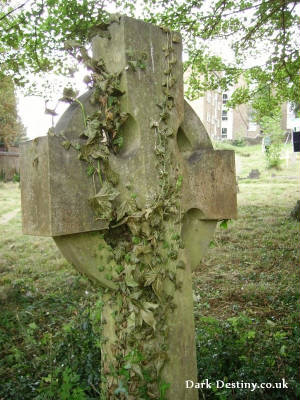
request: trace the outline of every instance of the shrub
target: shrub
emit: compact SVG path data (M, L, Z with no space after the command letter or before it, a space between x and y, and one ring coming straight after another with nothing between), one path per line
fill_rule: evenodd
M244 139L242 138L238 138L233 140L232 139L231 143L233 146L242 147L246 146L246 143Z
M282 146L282 144L278 142L274 142L276 143L272 143L267 152L266 150L266 154L267 168L269 169L273 168L276 169L280 169L281 163L282 165L282 161L280 158Z
M20 174L17 172L15 172L13 176L12 180L14 183L19 182L20 182Z

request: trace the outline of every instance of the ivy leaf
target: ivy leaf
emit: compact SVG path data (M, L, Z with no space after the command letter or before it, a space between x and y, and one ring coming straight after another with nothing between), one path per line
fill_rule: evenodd
M100 159L107 160L110 153L109 154L109 149L104 145L99 145L97 149L93 150L91 153L91 157L93 157L95 159Z
M145 275L145 279L144 286L149 286L156 280L157 276L157 272L153 271L149 272L148 271Z
M115 389L114 394L118 395L119 394L123 394L121 393L125 394L126 397L128 395L128 391L127 390L123 385L122 381L120 381L117 388Z
M127 215L129 216L133 214L136 210L136 208L133 202L132 201L124 200L121 204L117 209L116 211L117 213L117 221L119 221Z
M228 227L228 219L224 219L220 224L220 228L223 229L227 229Z
M113 207L112 202L119 196L119 192L109 183L105 181L101 189L95 196L90 199L90 203L94 210L98 218L103 219L107 219L111 220L113 216Z
M86 143L87 145L91 143L99 133L100 123L97 119L92 119L87 121L87 125L85 130L83 131L83 135L87 137L88 139Z
M155 366L157 374L158 375L159 375L165 363L168 359L167 353L165 352L161 352L160 351L159 356L155 361Z
M157 304L149 302L147 302L143 303L144 310L145 309L150 310L148 309L153 309L153 310L158 308L160 306Z
M156 322L153 313L149 310L146 311L146 310L141 309L140 312L140 314L144 322L153 328L154 332L156 328Z
M63 141L62 144L62 145L66 150L70 150L69 149L71 145L71 142L66 140L67 141Z
M136 326L136 322L135 313L132 311L130 315L128 316L127 321L127 329L130 330L134 330Z

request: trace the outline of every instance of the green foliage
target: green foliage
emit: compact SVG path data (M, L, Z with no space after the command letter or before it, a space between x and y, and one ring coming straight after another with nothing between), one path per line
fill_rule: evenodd
M225 220L222 220L219 226L221 227L219 228L226 229L228 228L228 219L223 219Z
M268 150L265 154L266 155L267 167L267 168L272 169L272 168L276 169L280 169L280 167L282 163L281 157L282 147L282 143L278 142L274 142L273 144L272 142Z
M240 88L233 94L231 105L245 103L257 96L254 107L261 115L269 115L273 108L286 101L298 103L299 71L300 67L299 48L296 36L299 23L295 1L290 0L257 1L253 0L245 1L214 0L207 4L202 1L186 0L140 0L140 12L145 20L181 32L187 57L184 69L189 70L189 84L188 95L192 98L198 97L205 91L219 88L224 91L238 81L242 74L246 80L248 87ZM65 43L76 43L84 44L89 41L89 30L95 31L106 26L111 2L107 0L101 1L58 0L36 1L30 0L17 6L11 1L4 2L0 17L0 31L1 41L0 61L2 65L2 73L12 76L17 85L25 85L29 72L52 71L72 75L77 66L67 57ZM230 42L235 58L229 62L211 52L209 44L221 39ZM136 14L136 0L131 0L115 1L116 9L121 13L133 16ZM135 53L129 49L130 55L129 64L133 70L146 67L147 55ZM253 59L254 53L258 63L249 66L249 58Z
M17 144L26 138L25 129L18 117L17 113L17 109L16 100L13 81L8 77L2 76L0 80L0 146L3 145L6 147L9 145Z
M237 82L242 74L248 86L236 89L229 106L245 103L257 96L254 108L262 115L270 115L273 109L273 105L278 106L287 100L296 102L300 78L299 71L300 67L299 46L296 39L299 20L296 9L296 1L284 1L278 0L258 2L254 0L246 1L213 0L207 4L202 1L197 2L190 0L182 1L153 1L145 0L146 7L144 14L149 21L167 26L182 33L188 59L185 64L185 69L189 71L188 81L189 85L188 94L190 98L196 98L205 91L219 88L223 91ZM229 61L225 61L218 55L212 54L210 44L212 42L218 45L218 40L230 42L234 57ZM255 55L257 62L253 66L253 55ZM265 107L268 102L270 107Z
M9 0L2 8L0 15L0 25L1 51L0 60L5 71L12 76L17 84L23 85L27 82L26 74L30 73L50 71L54 69L58 72L67 73L73 73L70 69L75 68L67 60L64 50L64 42L70 40L77 41L81 44L88 40L87 35L89 28L105 22L107 14L98 1L59 0L61 1L46 0L48 1L33 1L25 2L18 7Z
M242 313L236 316L222 320L210 317L203 317L199 320L197 334L198 382L200 382L206 378L211 382L222 380L226 382L255 382L259 384L263 382L281 382L283 377L288 377L288 389L282 390L257 390L252 392L247 389L219 389L215 386L214 390L208 389L202 389L206 399L213 399L217 398L230 399L287 399L296 398L300 390L300 385L297 379L296 373L298 361L297 347L299 346L299 327L288 333L282 331L279 325L270 320L260 323L256 318L251 318ZM285 362L290 363L287 369Z
M269 148L265 152L266 159L267 163L267 168L275 168L279 169L282 162L280 158L283 145L283 131L280 126L280 113L276 113L273 117L265 116L261 119L260 124L263 129L263 133L265 137L269 137L271 141Z
M219 229L214 239L214 244L194 275L195 303L199 381L205 378L212 380L226 378L228 382L235 380L259 382L280 382L284 376L290 387L288 392L282 390L250 394L253 398L289 400L299 398L298 356L299 352L299 223L286 217L298 198L299 162L298 162L284 169L279 176L272 177L273 171L264 170L259 180L243 180L239 182L239 219L231 223L226 230ZM79 276L71 266L65 262L50 238L39 238L20 234L20 214L0 230L0 308L0 398L18 400L33 400L44 393L48 394L47 400L59 400L64 380L63 372L70 369L72 383L79 375L80 381L72 384L72 389L81 388L89 400L100 399L99 389L102 301L88 281ZM20 207L20 193L17 186L10 183L0 186L0 215ZM251 155L244 160L242 176L247 176L250 170L264 163L260 145L238 148L221 143L225 146ZM205 399L223 398L228 399L236 398L247 399L248 393L233 393L227 390L212 392L205 390ZM175 231L167 241L170 245L181 237ZM286 175L298 177L286 181ZM145 382L148 378L147 371L143 371ZM178 267L184 267L178 260ZM137 355L132 360L140 360Z
M20 182L20 174L18 172L14 172L16 173L13 175L12 181L15 183Z
M231 142L233 146L242 147L244 147L246 144L245 140L243 138L240 138L232 140L232 142Z
M0 395L5 398L12 398L18 400L47 400L51 399L68 400L90 400L98 398L97 387L99 388L100 371L99 324L97 317L98 308L93 306L93 313L87 301L79 306L77 316L70 316L75 304L70 303L64 298L59 298L54 295L43 298L34 298L34 304L31 298L26 298L23 294L35 289L24 286L24 282L20 282L15 285L15 297L10 300L18 303L21 310L17 314L8 310L1 314L1 326L6 329L0 336L0 346L3 355L2 362L4 369L0 370L1 381L0 388ZM18 340L18 344L9 349L6 344L10 336ZM47 326L48 320L44 320L42 316L46 309L51 318L53 329L51 325ZM65 313L65 322L61 317L60 313ZM16 334L15 328L16 320L18 329ZM2 374L6 373L6 380ZM32 321L33 315L36 320Z

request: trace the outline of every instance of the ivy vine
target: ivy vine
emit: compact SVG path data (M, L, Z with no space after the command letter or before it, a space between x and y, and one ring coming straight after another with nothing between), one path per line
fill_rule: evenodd
M163 50L165 62L164 81L162 85L163 101L157 105L157 114L153 116L151 126L155 139L155 152L159 174L159 189L155 199L142 210L138 206L134 195L118 204L118 174L111 169L109 163L109 154L117 154L122 146L123 140L119 130L129 116L121 111L120 100L124 93L120 89L121 72L117 74L109 74L103 61L91 58L84 47L76 43L68 43L67 48L80 62L84 62L92 74L84 79L93 90L91 102L98 105L98 109L94 114L87 116L81 104L84 125L84 129L80 136L81 144L69 142L61 133L62 144L67 150L72 146L78 153L78 157L87 164L87 175L93 177L95 193L90 202L94 210L95 218L107 220L110 226L101 237L101 246L109 250L114 267L104 266L98 267L109 271L106 278L114 281L119 288L110 298L110 304L113 314L117 339L111 346L111 351L114 357L109 366L103 353L102 388L102 396L106 399L122 398L139 399L164 399L169 385L162 378L162 370L168 359L168 330L167 317L176 308L173 299L175 291L181 288L176 272L178 268L185 268L184 261L180 259L180 251L183 247L180 234L180 197L182 178L178 173L179 168L172 174L172 154L169 148L169 140L175 133L169 127L170 114L174 106L174 67L176 63L173 44L179 41L178 34L163 28L166 40ZM127 56L129 65L133 72L146 68L147 55L143 53L137 55L129 49ZM64 90L62 100L70 103L75 101L80 103L70 88ZM102 338L104 343L109 338Z

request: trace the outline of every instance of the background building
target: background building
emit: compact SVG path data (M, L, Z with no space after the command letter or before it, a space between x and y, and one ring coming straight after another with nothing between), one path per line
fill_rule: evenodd
M255 138L261 135L261 127L252 119L252 110L251 106L247 104L243 104L233 109L228 108L226 105L232 94L238 87L245 86L245 82L242 80L237 84L225 92L215 91L207 91L204 96L196 100L189 102L198 115L206 128L210 137L215 140L230 140L244 138ZM282 105L282 112L281 127L283 131L288 131L288 105L286 103Z
M196 100L189 102L197 114L200 118L206 129L208 133L211 138L215 139L221 136L221 125L222 117L221 119L222 111L222 93L218 91L207 91L204 96Z

